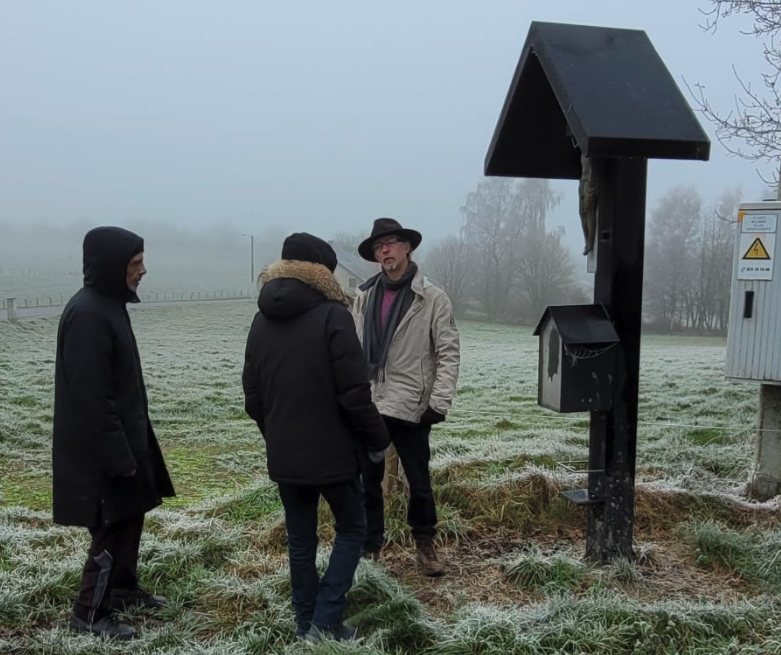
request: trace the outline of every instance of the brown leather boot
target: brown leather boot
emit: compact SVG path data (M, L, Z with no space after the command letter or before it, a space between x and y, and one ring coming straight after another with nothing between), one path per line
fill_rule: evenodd
M431 577L438 577L444 574L445 570L443 565L438 558L433 542L433 535L414 535L417 555L419 563L424 574Z

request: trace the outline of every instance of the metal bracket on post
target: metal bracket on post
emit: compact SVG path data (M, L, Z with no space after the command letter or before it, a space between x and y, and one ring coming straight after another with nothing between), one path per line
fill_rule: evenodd
M568 490L560 492L564 497L578 505L590 505L604 503L605 499L595 494L590 493L588 489L577 489L575 490ZM588 466L588 460L572 460L564 462L557 462L557 466L569 473L590 474L604 474L606 469L597 469L579 468L584 465Z
M605 499L601 497L591 496L587 489L578 489L576 490L561 491L561 494L577 505L588 505L601 504L605 502Z

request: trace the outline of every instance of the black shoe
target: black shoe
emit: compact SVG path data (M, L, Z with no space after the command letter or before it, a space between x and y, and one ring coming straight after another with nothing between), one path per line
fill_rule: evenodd
M297 624L297 626L295 635L297 639L304 639L307 635L311 627L311 622L305 621L306 622L301 622Z
M308 643L313 644L317 644L321 642L323 638L329 638L338 641L343 641L355 639L357 632L357 628L353 626L343 623L341 623L332 628L327 628L319 629L312 625L305 638Z
M361 556L362 559L366 559L371 560L377 562L380 560L380 550L363 550Z
M162 596L155 595L139 587L131 589L126 589L118 588L112 589L110 603L113 610L124 611L133 607L145 609L159 609L167 605L167 599Z
M98 636L122 640L128 640L137 636L135 629L128 625L121 623L115 614L111 614L96 621L91 624L79 618L75 615L71 615L69 627L72 631L79 632L88 632Z

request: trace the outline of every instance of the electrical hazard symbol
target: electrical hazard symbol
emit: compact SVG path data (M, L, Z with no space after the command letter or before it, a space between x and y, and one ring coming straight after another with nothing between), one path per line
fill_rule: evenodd
M772 280L773 278L775 240L776 234L769 234L745 233L740 235L740 240L737 253L740 258L737 263L737 280Z
M743 260L770 260L771 256L760 238L756 237L753 241L742 257Z

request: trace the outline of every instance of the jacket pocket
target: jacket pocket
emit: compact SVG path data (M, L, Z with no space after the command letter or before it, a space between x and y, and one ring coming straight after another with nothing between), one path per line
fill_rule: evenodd
M139 516L153 508L156 504L151 497L148 473L142 460L138 465L135 475L113 477L106 480L105 492L101 500L100 514L102 522L106 524L113 524Z
M420 386L421 392L418 404L421 405L425 404L427 396L428 390L426 376L425 357L421 356L419 359L419 364Z

